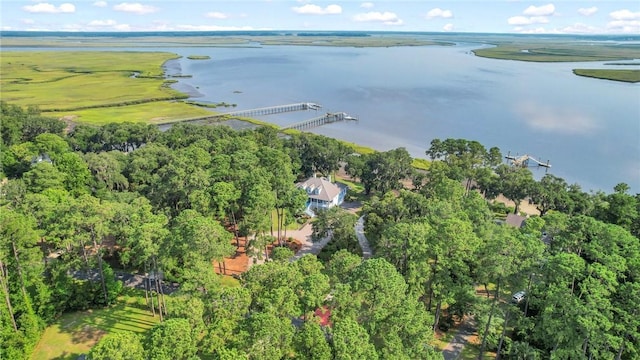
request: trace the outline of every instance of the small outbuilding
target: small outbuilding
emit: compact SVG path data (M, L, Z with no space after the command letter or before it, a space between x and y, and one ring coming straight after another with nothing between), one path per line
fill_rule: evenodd
M506 224L513 226L517 228L521 228L524 224L525 220L527 219L526 217L514 214L508 214L505 221Z

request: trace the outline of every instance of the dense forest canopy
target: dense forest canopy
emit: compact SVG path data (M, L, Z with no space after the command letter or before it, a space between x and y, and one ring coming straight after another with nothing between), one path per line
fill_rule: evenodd
M40 116L37 108L24 109L2 102L1 107L0 272L0 358L29 358L45 327L63 313L113 305L124 288L113 273L156 274L150 287L152 311L163 320L142 336L124 332L108 334L90 351L89 359L287 359L439 359L442 355L434 344L435 331L445 331L464 316L474 315L481 341L480 357L488 351L510 359L637 359L640 355L640 215L640 195L630 195L624 182L610 192L584 193L579 186L549 174L536 181L529 170L502 164L500 151L467 139L434 139L425 152L432 160L428 172L411 169L411 158L404 148L360 155L336 140L305 133L283 137L270 127L238 132L227 127L177 124L163 133L156 126L126 123L96 127L79 125L65 134L65 122ZM292 261L288 248L266 252L267 246L282 239L282 231L304 208L307 194L294 183L312 174L329 175L342 168L364 188L362 214L374 257L364 261L354 232L355 216L338 209L319 213L314 223L314 237L333 236L329 252ZM248 251L270 257L241 276L239 286L224 286L212 265L234 254L239 236L250 238ZM520 202L529 198L541 215L529 217L521 228L500 225L507 212L519 213ZM159 277L180 285L176 292L164 293ZM509 209L490 200L501 194L517 205ZM512 303L511 294L524 290L524 301ZM318 310L331 312L328 324L315 314Z

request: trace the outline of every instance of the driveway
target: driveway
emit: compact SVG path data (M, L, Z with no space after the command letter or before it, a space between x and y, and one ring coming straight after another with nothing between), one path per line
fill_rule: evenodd
M458 359L465 346L469 340L471 336L475 335L475 323L473 319L467 316L459 327L456 334L448 345L443 349L442 353L445 360L454 360Z

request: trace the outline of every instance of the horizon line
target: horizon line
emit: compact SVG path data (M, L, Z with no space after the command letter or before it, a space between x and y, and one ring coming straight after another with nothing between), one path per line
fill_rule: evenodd
M370 33L407 34L426 34L445 35L468 34L501 35L524 36L586 36L627 37L640 39L640 34L630 34L622 33L618 34L606 33L545 33L479 32L451 31L431 31L409 30L307 30L283 29L277 30L273 29L231 30L151 30L129 31L116 31L56 30L42 30L0 30L0 34L24 33L31 34L51 34L55 33L66 34L144 34L171 33L194 34L220 33L222 34L239 33L243 34L258 33L319 33L342 34L347 35L351 33L366 34Z

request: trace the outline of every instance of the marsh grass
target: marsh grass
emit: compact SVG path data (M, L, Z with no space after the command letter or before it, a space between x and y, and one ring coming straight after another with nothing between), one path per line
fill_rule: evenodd
M478 56L499 59L539 62L572 62L595 61L623 60L634 59L640 57L640 48L631 46L613 46L604 44L590 43L562 42L536 41L538 42L514 43L507 42L501 43L497 43L497 47L477 49L472 51Z
M254 39L264 45L287 45L310 46L326 46L349 47L382 47L405 46L449 45L455 45L450 42L417 39L408 37L374 37L352 36L297 36L293 37L281 36L274 37L265 37Z
M165 101L188 97L170 88L163 76L162 64L170 59L177 58L176 54L165 52L92 52L63 51L45 52L9 52L3 52L0 62L0 95L2 100L21 106L38 105L42 111L71 111L103 107L119 107L151 102L165 102L153 108L179 107L168 112L184 111L186 106ZM87 121L96 117L85 115ZM113 119L105 119L99 123L109 122ZM194 115L201 112L187 112ZM152 115L156 117L164 115Z
M635 83L640 82L640 70L630 69L631 70L607 69L574 69L573 73L580 76L618 81L625 82Z
M167 101L162 101L135 105L78 110L49 112L43 112L43 115L59 118L64 118L79 123L102 125L113 122L141 122L153 124L165 123L187 118L206 116L211 116L215 114L205 109L179 102Z
M206 60L211 59L211 57L207 55L190 55L186 57L191 60Z

